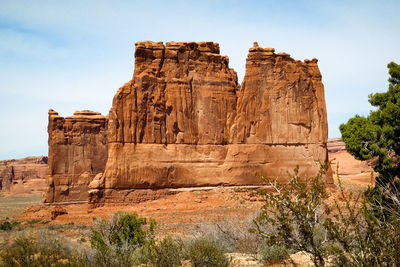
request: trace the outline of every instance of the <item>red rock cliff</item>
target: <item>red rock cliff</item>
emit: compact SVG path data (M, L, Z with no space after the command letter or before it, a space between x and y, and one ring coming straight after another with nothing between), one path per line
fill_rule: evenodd
M197 43L186 43L168 42L165 47L162 42L140 42L136 44L134 78L117 91L113 102L113 106L110 112L109 143L134 144L140 143L155 144L220 144L227 143L229 138L229 129L233 121L236 102L236 91L239 87L237 81L236 73L228 67L228 58L223 56L219 55L219 45L211 42Z
M66 118L59 116L57 112L49 109L49 122L48 127L49 141L48 139L49 147L48 161L49 169L49 177L47 191L42 202L84 201L87 201L88 193L88 185L95 175L104 171L105 164L107 160L107 139L106 135L107 123L107 119L99 113L86 110L74 113L74 115Z
M274 54L274 48L260 48L256 42L254 47L250 48L246 66L246 74L238 96L237 113L238 115L232 128L231 139L235 143L295 144L293 145L312 144L326 145L327 139L327 118L323 84L321 80L321 75L317 65L317 59L301 61L295 60L285 53Z
M284 53L275 54L273 49L259 47L257 43L250 49L247 61L245 78L242 85L238 86L236 74L228 65L228 58L219 54L219 45L211 42L195 43L171 42L166 44L148 41L136 43L134 78L118 90L109 114L108 137L108 159L104 175L97 176L91 184L90 199L94 201L123 201L132 189L147 188L187 187L217 185L245 185L262 183L253 173L260 172L284 180L288 178L286 172L299 165L302 173L314 175L319 168L318 161L327 162L327 121L323 87L316 60L296 61ZM328 183L333 180L328 176Z

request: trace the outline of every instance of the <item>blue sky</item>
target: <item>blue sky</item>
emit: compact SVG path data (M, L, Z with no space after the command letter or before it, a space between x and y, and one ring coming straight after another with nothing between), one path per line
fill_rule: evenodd
M356 114L367 115L371 108L367 100L370 93L386 90L388 76L386 66L390 61L400 62L400 19L398 15L400 1L244 1L232 0L172 1L36 1L0 0L0 160L4 159L47 154L47 111L51 107L64 116L70 116L75 110L89 109L107 114L111 106L112 99L118 88L133 77L134 43L142 40L165 41L214 41L220 43L221 53L230 57L230 64L238 73L239 81L243 80L247 51L254 41L258 41L260 46L273 47L279 52L288 52L296 59L318 58L325 88L330 137L340 137L338 126Z

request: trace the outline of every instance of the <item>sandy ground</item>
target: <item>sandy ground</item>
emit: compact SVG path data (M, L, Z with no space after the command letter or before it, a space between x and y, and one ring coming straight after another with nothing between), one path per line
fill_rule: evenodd
M64 224L73 222L77 224L93 224L93 218L101 218L108 219L117 211L137 212L141 217L154 218L158 223L161 232L182 232L202 224L215 222L223 220L239 220L255 216L262 204L259 198L252 188L240 187L208 187L206 188L195 188L179 190L175 194L162 196L158 199L139 203L107 205L93 209L86 204L59 205L69 213L58 216L55 220L51 220L51 211L55 209L55 205L37 205L29 208L16 219L21 220L39 219L45 221L49 220L51 224ZM328 146L330 152L329 156L332 161L335 184L340 180L345 190L355 192L365 190L368 186L373 185L371 178L372 170L368 163L356 160L346 152L344 145L339 139L330 139Z
M252 188L230 187L210 187L206 188L196 188L180 190L171 195L164 195L157 199L138 203L113 205L109 204L101 207L92 208L87 204L77 204L51 205L36 205L29 208L15 219L22 221L36 219L49 225L62 225L74 223L76 225L92 225L95 218L109 219L116 212L121 211L136 212L142 217L155 219L158 226L158 234L162 236L166 234L172 235L185 236L195 233L196 229L200 229L207 225L221 224L226 221L235 222L250 220L255 217L263 203L261 199ZM373 184L371 177L372 170L368 162L361 162L356 160L345 151L344 144L338 139L331 139L328 144L330 160L333 160L332 165L336 187L330 190L333 196L338 194L338 185L339 179L345 190L352 192L362 191ZM255 262L251 255L244 255L234 255L235 266L262 266ZM301 266L311 266L307 256L300 253L292 255L292 260ZM53 220L51 218L51 211L60 207L65 210L68 214L60 215ZM290 263L286 262L268 266L290 266Z

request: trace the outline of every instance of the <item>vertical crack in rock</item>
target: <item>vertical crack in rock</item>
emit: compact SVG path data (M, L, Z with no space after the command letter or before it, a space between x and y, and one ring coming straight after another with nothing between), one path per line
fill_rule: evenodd
M132 80L120 88L115 96L107 119L101 116L105 126L97 132L83 133L80 124L91 130L97 122L89 118L101 115L87 114L83 122L60 117L54 112L49 112L49 163L55 188L54 201L82 199L89 187L89 201L94 203L108 201L124 201L130 190L221 185L257 185L263 183L254 175L257 171L286 182L288 171L299 165L301 174L313 175L319 170L319 162L327 162L327 126L324 90L316 59L301 61L295 60L285 53L275 53L274 48L262 48L256 43L250 48L246 63L246 73L241 87L238 83L236 72L229 67L229 58L219 54L219 44L211 42L154 42L146 41L136 43L134 76ZM83 158L77 151L73 156L77 165L71 173L60 167L71 146L83 146L88 155ZM71 177L69 196L58 196L65 177ZM66 144L63 138L69 134L69 130L63 130L63 125L76 129L77 136L71 136L71 144ZM107 128L107 139L99 149L95 147L103 137ZM99 155L106 155L102 161L93 160L95 148ZM80 145L76 142L83 134L88 142ZM84 180L79 191L77 177ZM73 164L73 159L65 158L64 163ZM329 173L326 178L329 184L333 180Z

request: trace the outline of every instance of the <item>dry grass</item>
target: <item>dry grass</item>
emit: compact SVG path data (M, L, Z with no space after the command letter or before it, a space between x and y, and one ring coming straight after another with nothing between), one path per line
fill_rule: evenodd
M27 208L30 206L35 205L39 205L41 202L42 196L40 195L24 196L9 196L5 197L0 195L0 220L3 220L7 218L13 218L20 214L21 213Z

